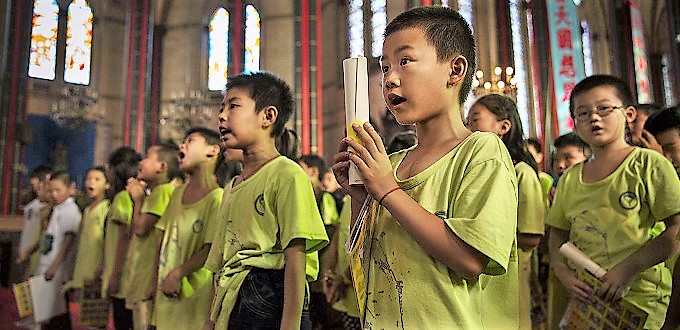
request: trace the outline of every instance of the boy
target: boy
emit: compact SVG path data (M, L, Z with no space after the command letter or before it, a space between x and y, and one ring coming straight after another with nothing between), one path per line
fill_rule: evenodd
M634 120L628 124L628 128L630 136L630 142L632 145L655 150L661 152L660 146L653 140L653 135L645 131L644 129L647 119L662 110L658 105L652 104L638 104L636 107L636 115Z
M42 210L47 206L49 201L48 190L48 180L51 168L44 166L39 166L32 171L29 177L29 181L36 197L24 207L24 223L20 238L19 249L19 258L22 260L30 258L28 265L24 265L21 261L21 267L26 270L22 272L26 278L30 277L34 272L40 255L33 253L37 248L36 244L39 240L41 232L43 214ZM33 248L33 252L30 252L31 248Z
M516 245L517 191L515 171L507 149L495 134L469 131L462 122L462 106L470 89L474 69L475 43L469 26L459 14L450 8L426 7L409 10L399 15L386 28L381 63L383 75L383 98L400 124L415 124L418 143L415 147L388 156L380 136L370 124L352 126L363 143L344 138L333 169L340 184L351 196L353 226L363 202L368 200L377 210L367 217L364 224L373 224L374 228L364 228L366 234L374 233L369 249L363 253L366 284L357 288L358 296L365 296L364 327L379 328L448 328L477 329L518 328L518 270ZM364 186L348 185L348 169L350 161L358 166ZM346 152L348 146L353 147L359 154Z
M680 245L676 239L680 226L680 182L671 164L657 152L632 146L627 143L625 133L626 125L635 118L635 107L631 106L633 98L627 83L613 76L597 75L585 78L574 87L570 97L570 110L577 132L591 148L593 154L591 158L568 169L560 178L554 202L545 222L551 226L549 242L551 261L555 274L574 299L589 301L594 294L608 303L623 298L648 313L644 328L659 329L663 324L671 292L670 273L664 262L680 250ZM558 250L565 241L570 241L588 257L607 271L597 291L581 280ZM649 233L657 221L664 221L667 228L655 238Z
M302 156L297 162L308 176L312 184L318 209L325 227L328 238L332 237L335 230L339 222L339 213L335 199L333 195L323 189L322 184L324 173L328 172L325 161L319 156L315 154L308 154ZM311 296L310 299L310 315L313 327L329 328L336 327L340 322L340 317L326 301L323 292L322 283L318 280L310 283ZM324 255L328 253L328 249L325 248L319 251L319 257L322 263L325 259ZM324 269L323 262L320 268Z
M527 150L532 156L536 162L539 170L538 174L541 185L542 186L545 198L548 199L550 188L552 187L554 179L551 175L542 171L544 158L544 154L541 143L535 138L528 138L526 141L526 146Z
M149 290L149 284L152 280L153 269L156 264L157 251L160 232L154 229L155 224L165 211L173 191L177 183L176 178L180 178L182 174L178 166L178 149L176 145L169 143L160 143L148 148L146 157L139 164L139 170L137 178L130 178L126 188L133 202L132 229L133 234L128 250L127 264L129 289L126 296L126 305L132 308L134 329L145 329L150 325L153 308L153 295L156 290ZM150 191L150 195L146 196L143 182Z
M220 211L215 215L218 227L205 267L215 273L215 297L212 304L210 321L205 327L240 329L266 327L290 329L310 328L307 307L308 291L305 280L315 280L318 272L318 257L315 252L329 243L315 201L314 194L308 177L294 161L280 155L275 146L275 140L283 131L284 125L291 115L293 102L290 90L285 82L269 73L259 72L240 75L229 80L218 119L219 130L224 147L243 150L243 172L226 185Z
M649 117L643 128L652 135L661 147L665 156L670 160L679 176L680 176L680 107L676 106L659 112ZM664 328L671 329L676 329L680 324L680 267L676 267L678 255L676 255L667 262L668 267L673 271L673 276L672 281L673 285L670 303L666 315L666 319L664 324Z
M585 160L591 156L591 152L590 148L576 133L572 132L563 135L557 138L554 143L555 151L553 156L552 167L553 173L557 179L570 167Z
M210 249L214 231L214 219L210 216L218 211L223 191L218 185L214 174L215 166L223 160L218 132L202 127L196 127L187 131L184 141L179 148L179 165L181 170L191 178L187 184L179 186L173 193L167 208L155 227L163 233L160 237L160 247L155 276L152 276L152 287L157 291L153 318L157 329L200 329L206 321L212 296L211 285L212 273L202 267Z

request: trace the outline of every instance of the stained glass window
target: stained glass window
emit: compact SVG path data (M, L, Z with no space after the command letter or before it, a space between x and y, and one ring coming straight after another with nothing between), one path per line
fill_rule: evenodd
M350 57L364 56L364 29L363 12L362 8L363 4L363 0L349 0L349 18L348 16L349 25Z
M592 46L591 45L591 34L590 29L588 24L585 20L581 20L581 25L583 33L582 34L582 44L584 56L585 71L585 75L589 76L593 75Z
M372 15L371 19L372 31L372 56L377 57L382 56L382 48L384 40L383 36L386 26L387 22L386 7L386 0L371 0L371 9Z
M35 0L33 3L33 11L31 37L31 43L28 74L30 77L53 80L55 77L57 40L58 22L58 16L59 8L56 0Z
M247 5L246 8L245 37L245 68L244 72L252 72L259 71L260 51L260 16L255 7L251 5Z
M222 90L225 86L227 82L228 72L228 51L229 13L225 8L220 8L215 11L210 21L209 30L209 63L208 84L209 90Z
M472 1L470 0L459 0L457 1L458 7L458 11L468 23L469 24L471 29L474 31L473 16L473 12Z
M90 68L91 58L93 13L90 7L85 0L75 0L68 6L68 18L66 42L66 54L64 76L64 81L76 84L88 85L90 81Z

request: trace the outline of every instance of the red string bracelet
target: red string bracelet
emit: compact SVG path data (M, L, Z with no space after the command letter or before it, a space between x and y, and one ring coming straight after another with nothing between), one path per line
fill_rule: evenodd
M401 190L401 187L397 186L398 187L393 188L387 192L380 198L379 203L381 205L385 198L391 193L397 190Z

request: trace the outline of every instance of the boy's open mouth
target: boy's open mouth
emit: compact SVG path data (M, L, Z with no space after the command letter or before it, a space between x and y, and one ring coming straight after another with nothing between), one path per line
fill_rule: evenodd
M230 129L224 128L219 128L220 137L224 142L226 135L231 133L232 131Z
M406 99L398 95L394 94L390 94L388 97L389 102L392 106L396 106L406 101Z
M594 126L591 128L591 132L594 133L598 133L602 131L603 129L603 128L598 126Z
M180 160L184 158L185 157L185 153L181 151L179 152L178 153L178 157Z

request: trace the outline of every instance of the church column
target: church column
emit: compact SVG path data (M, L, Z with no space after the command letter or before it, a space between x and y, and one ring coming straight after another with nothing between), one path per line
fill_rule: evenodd
M151 71L153 44L153 22L151 6L151 0L130 0L129 4L128 29L128 49L125 106L124 145L132 146L139 151L144 151L153 137L146 134L150 127L150 119Z
M2 173L2 188L0 192L1 197L0 214L9 214L15 212L18 197L19 175L17 170L21 157L21 150L18 144L16 126L25 115L25 104L24 99L26 84L26 72L22 69L26 68L28 42L30 34L30 16L32 2L25 0L7 1L6 10L11 12L11 18L5 26L9 29L9 37L4 39L7 43L9 51L6 62L1 64L5 66L1 79L8 83L3 82L2 95L2 101L0 111L0 132L2 136L0 143L0 156L2 160L0 164L0 173Z

